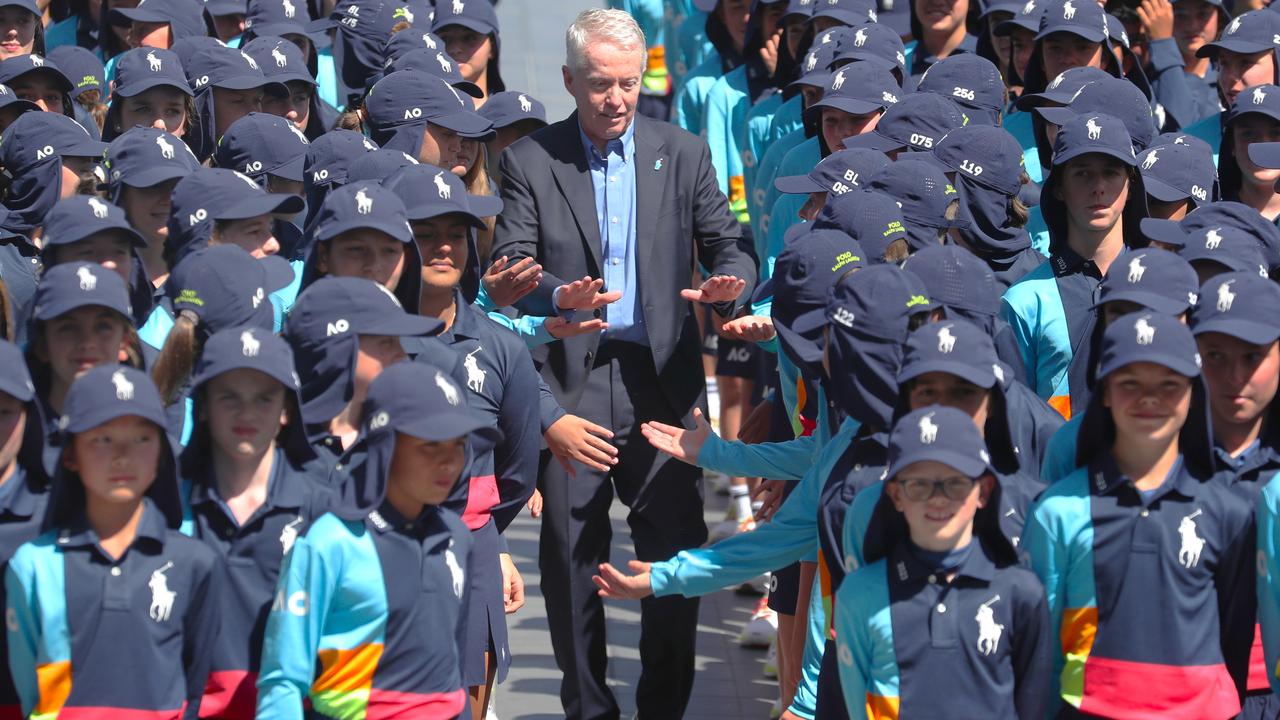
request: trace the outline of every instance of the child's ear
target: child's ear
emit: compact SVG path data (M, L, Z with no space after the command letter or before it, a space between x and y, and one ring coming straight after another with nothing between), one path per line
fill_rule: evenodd
M74 473L78 473L78 462L76 456L74 445L74 438L69 438L65 449L62 455L62 464L65 469Z
M995 487L995 480L992 475L988 474L981 477L978 481L979 488L978 509L985 508L988 504L993 494Z
M326 275L329 273L328 266L328 243L324 242L316 243L316 254L317 252L316 268L319 273Z
M883 491L888 495L896 511L900 512L904 512L904 505L901 485L895 482L890 481L886 481L883 487Z

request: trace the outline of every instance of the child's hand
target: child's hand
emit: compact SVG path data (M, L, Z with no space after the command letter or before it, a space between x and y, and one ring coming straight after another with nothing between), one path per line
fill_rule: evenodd
M651 564L633 560L628 563L629 568L635 575L626 575L608 563L600 564L598 575L593 576L593 581L599 587L598 595L608 599L631 600L639 600L652 595L650 576Z
M535 489L526 504L530 512L530 516L535 519L540 518L543 510L543 498L539 490Z
M505 614L512 614L518 611L525 603L525 585L522 577L509 554L503 552L500 556L500 563L502 572L504 609Z
M1171 0L1142 0L1136 12L1147 36L1150 41L1173 38L1174 15Z
M526 257L513 264L509 264L507 256L503 256L494 261L481 279L491 302L498 308L512 305L535 289L541 277L541 267L534 259Z

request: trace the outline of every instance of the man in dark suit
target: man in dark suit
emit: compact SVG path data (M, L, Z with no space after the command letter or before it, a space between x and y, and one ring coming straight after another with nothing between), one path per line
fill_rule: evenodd
M534 258L542 267L540 286L516 304L525 314L550 316L589 312L606 320L605 330L544 345L533 352L543 376L566 411L613 431L618 455L598 462L558 464L544 452L539 483L544 499L540 554L542 583L556 660L564 674L560 695L568 718L618 718L620 709L607 685L604 609L591 578L608 558L611 536L609 509L615 492L630 509L628 523L639 560L661 560L706 541L700 470L658 454L640 433L641 423L652 420L690 425L693 409L705 404L700 337L692 303L709 303L720 317L732 317L752 291L758 264L719 188L705 141L682 130L635 114L645 62L644 35L628 14L614 10L588 10L568 30L564 82L578 104L576 113L510 146L500 157L503 209L495 229L493 257ZM677 596L642 600L641 673L637 688L638 717L666 720L682 716L692 688L698 601ZM707 271L707 279L691 289L696 261Z

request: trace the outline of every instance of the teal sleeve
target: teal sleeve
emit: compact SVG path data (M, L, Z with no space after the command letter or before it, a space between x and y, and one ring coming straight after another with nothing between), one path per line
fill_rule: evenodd
M816 715L817 687L826 640L826 618L819 579L815 576L811 591L806 637L802 659L801 676L789 711L806 720L813 720Z
M308 693L315 674L315 666L328 607L337 584L336 571L315 548L312 533L297 540L286 560L277 587L277 592L267 620L258 685L258 700L256 716L259 720L302 720L304 716L303 702Z
M31 716L39 697L39 688L37 670L39 624L36 619L36 595L27 588L11 566L5 571L7 643L9 671L20 701L23 717Z
M545 327L546 318L535 316L523 316L513 319L497 311L490 311L486 313L489 318L498 324L516 333L528 348L534 348L556 340Z
M839 660L837 664L842 691L850 720L864 720L866 716L866 702L867 690L870 683L869 670L872 665L873 650L867 628L870 619L863 614L854 596L861 588L854 589L851 583L843 583L836 594L834 627L836 631Z
M1046 449L1041 471L1041 481L1047 484L1051 484L1071 474L1077 468L1076 456L1079 427L1084 415L1080 412L1057 430L1051 437Z
M1259 496L1256 511L1257 518L1258 572L1257 584L1258 618L1260 624L1268 677L1273 691L1280 692L1280 680L1277 676L1278 663L1280 659L1280 521L1280 487L1274 474Z
M873 515L883 493L883 481L879 481L856 494L847 510L842 532L843 549L845 553L844 568L846 575L851 574L866 564L864 549L864 540Z
M757 477L780 480L800 480L813 465L815 449L815 442L813 436L803 436L788 441L768 443L745 444L740 441L726 441L713 433L708 438L697 458L697 466L721 472L731 477Z
M1036 351L1036 344L1035 331L1032 321L1024 317L1009 299L1007 290L1006 296L1001 299L1001 314L1012 330L1024 366L1033 379L1037 378L1038 359ZM1032 388L1043 399L1052 394L1052 388L1047 395L1035 383Z

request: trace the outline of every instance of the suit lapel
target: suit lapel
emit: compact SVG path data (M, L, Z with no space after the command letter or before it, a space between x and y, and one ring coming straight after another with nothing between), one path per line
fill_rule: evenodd
M560 149L560 154L552 158L551 167L553 175L575 219L585 244L595 263L595 272L599 273L601 265L601 241L595 205L594 190L585 151L578 132L577 112L561 123L564 137L548 146Z
M655 245L654 238L655 225L659 216L670 171L667 167L671 161L664 155L664 143L661 137L652 131L648 124L637 115L635 121L635 166L634 170L636 190L636 234L638 254L643 260L637 269L638 276L652 261L651 254Z

